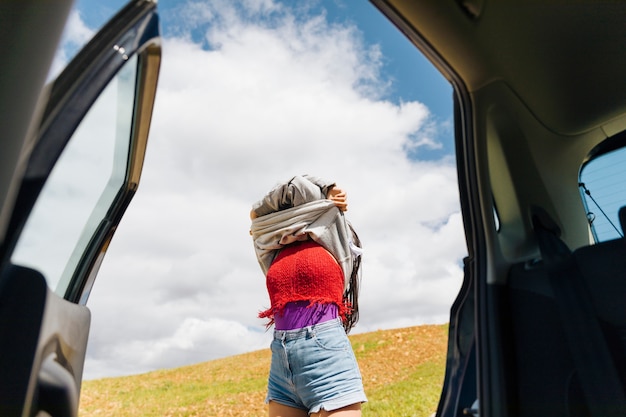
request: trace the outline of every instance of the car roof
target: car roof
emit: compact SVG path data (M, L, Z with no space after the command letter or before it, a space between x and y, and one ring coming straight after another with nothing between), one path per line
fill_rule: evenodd
M626 84L623 80L626 67L624 48L626 9L623 2L580 1L566 3L553 0L529 1L420 1L390 0L382 2L403 20L402 24L418 33L458 75L470 92L498 80L505 82L543 124L553 131L566 135L576 135L606 124L626 114Z

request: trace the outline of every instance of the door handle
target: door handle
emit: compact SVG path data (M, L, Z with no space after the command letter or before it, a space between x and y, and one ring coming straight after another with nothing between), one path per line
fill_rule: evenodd
M56 353L51 353L43 362L37 380L37 387L36 412L42 411L47 413L52 417L77 417L78 411L78 390L75 379L68 369L67 369L58 362Z

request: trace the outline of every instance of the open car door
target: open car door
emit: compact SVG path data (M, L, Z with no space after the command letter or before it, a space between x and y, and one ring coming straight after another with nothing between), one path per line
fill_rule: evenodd
M9 115L0 130L0 199L0 416L76 416L91 314L85 305L103 257L117 226L139 183L152 113L161 56L158 16L155 1L133 0L100 31L53 82L41 89L72 2L45 8L33 0L2 4L0 12L2 52L11 47L22 51L1 64L0 110ZM46 39L46 29L54 39ZM21 93L10 97L17 89Z

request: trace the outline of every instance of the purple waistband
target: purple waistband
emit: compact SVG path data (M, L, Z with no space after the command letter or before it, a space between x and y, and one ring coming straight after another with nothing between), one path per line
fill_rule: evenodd
M338 317L338 309L337 305L330 303L323 304L317 303L310 306L310 301L299 301L287 303L282 311L278 313L274 316L276 330L291 330L298 329L334 319Z

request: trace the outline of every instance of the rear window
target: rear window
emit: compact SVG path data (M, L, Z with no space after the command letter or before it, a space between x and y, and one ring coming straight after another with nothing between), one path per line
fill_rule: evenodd
M579 185L591 230L595 243L619 238L624 236L618 217L618 212L620 208L626 205L626 147L622 147L594 158L584 165L579 178Z

